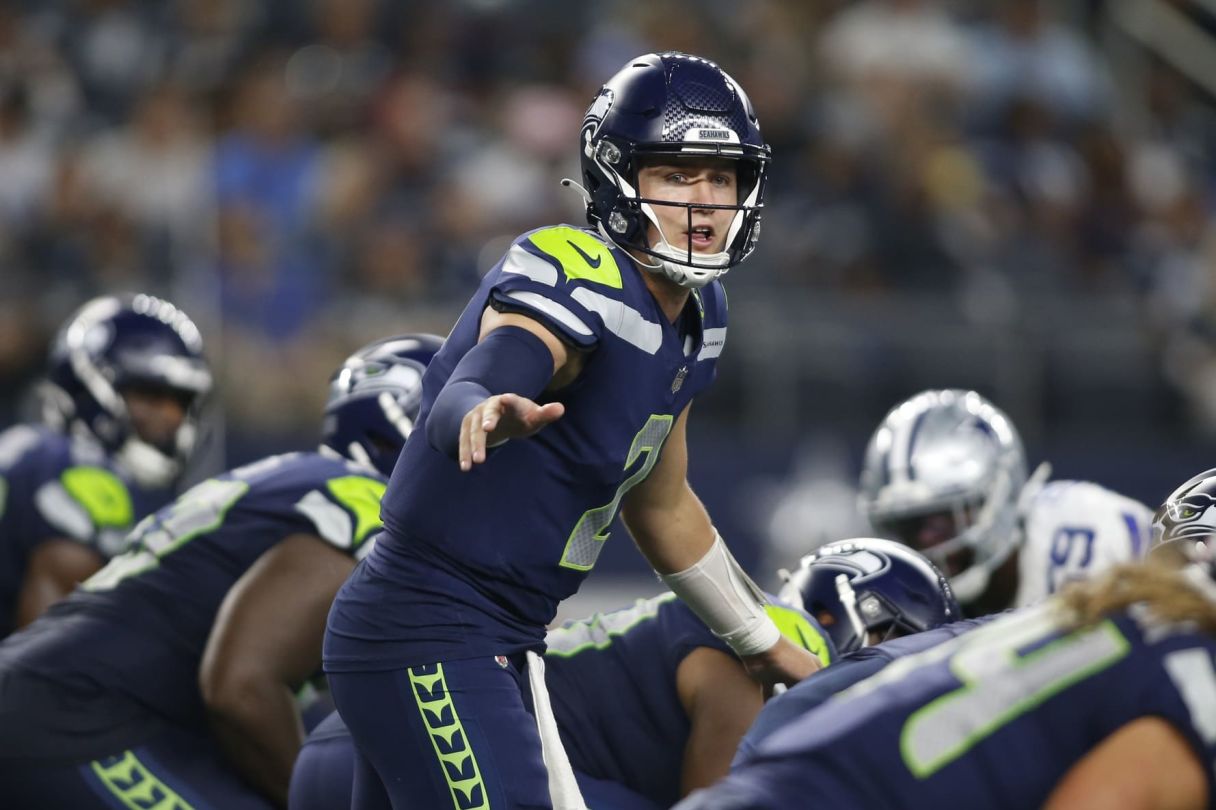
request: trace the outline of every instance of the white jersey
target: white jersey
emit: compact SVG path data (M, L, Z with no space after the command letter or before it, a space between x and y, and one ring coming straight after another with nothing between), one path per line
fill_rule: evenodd
M1077 481L1054 481L1045 485L1024 508L1022 517L1024 537L1019 560L1019 586L1014 606L1023 607L1040 601L1071 580L1088 578L1117 564L1142 559L1148 547L1153 512L1141 503L1089 482Z

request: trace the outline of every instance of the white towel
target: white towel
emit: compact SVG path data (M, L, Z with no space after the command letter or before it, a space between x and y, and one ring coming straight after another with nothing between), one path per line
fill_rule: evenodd
M542 756L548 772L549 789L554 810L587 810L572 769L560 738L545 682L543 657L531 651L526 653L529 681L542 748Z

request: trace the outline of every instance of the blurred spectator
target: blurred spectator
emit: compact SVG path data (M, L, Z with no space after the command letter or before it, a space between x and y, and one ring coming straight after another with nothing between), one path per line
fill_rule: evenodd
M316 144L298 128L296 103L285 87L282 61L276 53L262 55L240 80L233 103L232 128L217 141L214 164L219 231L218 273L222 288L223 312L239 327L274 341L287 341L304 329L324 298L327 278L309 238L317 192L319 154Z
M1027 101L1048 110L1055 119L1067 123L1092 119L1105 112L1109 101L1109 80L1078 31L1066 27L1053 19L1051 5L1043 0L999 0L992 22L977 26L969 36L966 81L972 117L988 129L997 123L1011 104Z

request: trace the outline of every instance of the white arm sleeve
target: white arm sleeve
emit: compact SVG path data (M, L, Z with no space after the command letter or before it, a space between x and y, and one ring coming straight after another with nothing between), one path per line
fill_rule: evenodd
M754 655L770 650L780 639L780 631L764 609L768 599L741 568L731 554L719 534L715 530L715 539L705 556L688 569L667 575L660 575L660 579L695 612L712 632L724 641L740 656Z

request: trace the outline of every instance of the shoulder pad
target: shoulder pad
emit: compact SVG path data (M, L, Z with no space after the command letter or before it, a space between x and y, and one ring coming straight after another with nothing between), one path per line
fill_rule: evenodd
M350 474L328 478L323 486L309 491L295 505L295 509L311 521L318 535L335 547L362 557L363 547L371 548L365 541L381 528L380 507L386 484L382 479L363 474Z
M611 246L601 238L588 231L564 225L535 230L516 243L531 255L537 256L555 268L553 283L583 281L613 289L622 289L623 285L621 271Z

